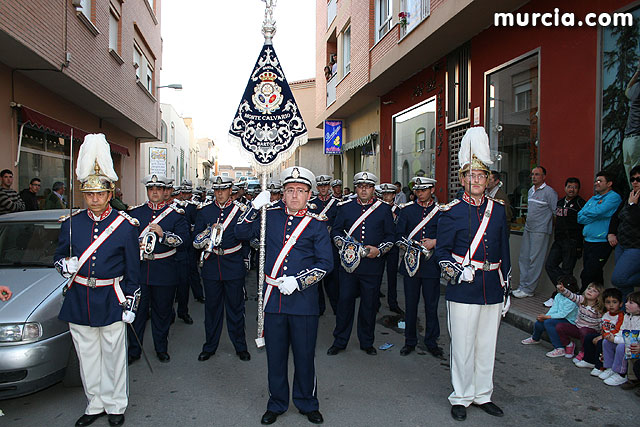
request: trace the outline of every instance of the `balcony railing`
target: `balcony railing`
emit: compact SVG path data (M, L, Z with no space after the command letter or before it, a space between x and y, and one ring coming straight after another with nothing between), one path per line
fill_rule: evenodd
M402 38L417 26L430 15L430 0L404 0L401 7L403 7L407 16L405 25L401 25L400 32L400 37Z
M327 27L328 29L331 25L331 24L336 17L337 13L337 0L330 0L327 6Z
M326 89L326 93L327 101L326 106L328 107L333 103L335 102L336 98L337 75L335 73L327 82Z

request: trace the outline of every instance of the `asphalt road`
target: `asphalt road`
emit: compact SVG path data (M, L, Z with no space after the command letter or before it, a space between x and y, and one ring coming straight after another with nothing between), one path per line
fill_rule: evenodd
M451 391L448 360L440 360L421 350L406 357L398 355L403 343L402 331L397 328L384 300L376 329L376 347L388 342L394 346L372 357L360 351L354 331L347 351L335 356L326 356L326 350L331 344L335 319L329 312L321 317L316 354L319 405L327 426L406 426L457 425L480 426L492 425L635 426L640 424L640 398L631 392L604 385L602 381L589 375L589 370L576 368L567 358L549 359L543 354L552 347L548 344L524 347L519 342L528 334L505 323L501 325L496 362L494 401L505 410L505 418L493 418L476 408L469 408L467 420L463 423L452 421L447 397ZM224 329L219 349L214 357L203 363L197 360L204 337L203 305L192 301L189 307L196 324L188 325L177 319L170 332L170 364L161 364L155 357L148 327L144 345L155 371L152 376L142 359L130 367L130 404L126 414L126 426L258 426L268 399L265 352L254 347L256 304L251 297L247 304L247 337L252 360L244 363L238 359ZM72 426L85 409L85 397L81 387L66 388L58 384L42 391L25 397L0 402L4 416L0 417L0 426ZM291 404L288 412L279 417L276 425L290 426L311 425ZM444 305L441 300L441 344L449 355ZM108 426L108 420L104 417L95 422L94 426ZM294 371L290 360L290 378Z

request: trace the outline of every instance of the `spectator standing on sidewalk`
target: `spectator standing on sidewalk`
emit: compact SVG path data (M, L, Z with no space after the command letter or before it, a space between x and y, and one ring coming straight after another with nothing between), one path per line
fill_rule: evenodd
M544 265L545 257L553 227L553 222L558 199L556 191L546 184L546 168L538 166L531 171L532 186L528 192L528 211L520 251L519 259L520 283L518 288L511 294L517 298L521 298L533 296Z
M612 284L622 292L622 301L626 300L627 296L634 291L634 286L640 286L640 209L638 205L640 196L640 166L636 166L631 169L630 178L632 188L627 202L622 204L616 215L612 218L610 223L608 239L615 248L615 267L611 279Z
M503 188L503 184L501 178L500 172L496 171L491 171L488 179L487 186L486 195L495 199L500 200L504 202L506 216L507 218L507 223L511 223L512 215L509 199L506 193Z
M582 234L582 227L577 221L577 217L578 213L587 202L579 196L580 184L579 178L571 177L565 181L565 197L558 200L556 208L556 219L554 241L551 247L545 266L546 271L552 283L557 283L558 277L562 275L572 275L578 258L582 256L583 243Z
M63 182L58 181L53 184L52 189L52 193L46 198L44 209L67 209L67 204L63 195L66 189Z
M25 210L28 211L39 210L37 194L40 189L41 185L41 180L38 178L32 178L28 188L22 190L19 195L25 204Z
M5 169L0 172L0 214L4 214L9 213L23 211L25 210L25 204L16 191L11 188L14 179L12 170Z
M596 193L578 213L578 223L584 225L583 232L584 239L583 260L584 267L580 276L582 284L581 291L585 290L591 282L604 283L603 270L613 248L617 242L614 235L608 241L608 235L610 220L618 208L622 199L612 188L613 184L613 177L611 173L605 170L597 172L594 187Z
M115 209L119 211L125 211L129 208L128 207L122 200L123 193L122 192L120 188L116 188L114 192L114 196L111 201L111 206Z
M398 181L393 184L397 187L396 188L394 203L397 205L407 203L407 198L406 194L402 191L402 183Z

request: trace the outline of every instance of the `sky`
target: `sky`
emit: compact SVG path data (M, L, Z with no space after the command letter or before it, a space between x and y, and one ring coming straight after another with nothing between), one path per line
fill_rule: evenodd
M164 0L162 4L161 19L163 46L162 68L160 74L160 85L179 83L183 85L182 91L165 88L159 89L160 102L172 104L181 117L192 117L196 137L212 138L219 149L219 164L247 165L237 147L230 145L227 140L228 130L264 41L261 30L264 17L265 3L261 0L191 0L187 2L179 0ZM288 82L315 77L315 0L278 0L274 12L277 29L273 44Z

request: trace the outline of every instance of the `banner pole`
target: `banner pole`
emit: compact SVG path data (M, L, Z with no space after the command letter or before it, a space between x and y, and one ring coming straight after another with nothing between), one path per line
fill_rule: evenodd
M260 231L259 257L258 268L258 320L256 344L259 349L265 345L264 332L264 305L263 293L265 277L265 270L266 253L265 249L266 243L266 215L267 207L266 205L261 208ZM267 172L262 172L260 177L261 183L261 190L265 191L267 187Z

